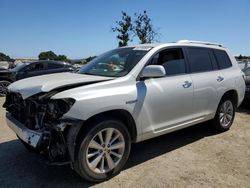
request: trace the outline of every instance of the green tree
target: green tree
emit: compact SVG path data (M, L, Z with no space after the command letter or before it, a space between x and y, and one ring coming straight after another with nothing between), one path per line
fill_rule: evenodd
M45 52L41 52L38 57L40 61L41 60L56 60L57 59L57 55L53 52L51 51L47 51Z
M134 22L134 31L135 35L139 38L141 44L146 43L151 43L157 41L156 39L159 34L156 31L153 26L152 21L147 14L147 13L145 10L142 14L140 13L139 15L135 13L135 16L136 18Z
M118 33L116 37L119 41L118 45L120 46L118 47L127 46L130 39L130 36L133 28L132 24L132 20L130 16L125 12L121 11L122 15L121 21L116 21L117 26L116 27L112 27L112 31Z
M64 61L64 62L68 61L67 56L63 55L58 55L56 59L56 60L60 61Z
M12 61L12 59L7 55L1 52L0 53L0 61Z
M87 63L91 61L92 60L98 56L89 56L89 57L85 59Z

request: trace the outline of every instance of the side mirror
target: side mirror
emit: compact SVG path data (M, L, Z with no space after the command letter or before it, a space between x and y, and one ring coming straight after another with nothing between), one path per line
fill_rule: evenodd
M142 71L141 77L144 78L151 78L160 77L164 77L166 74L164 67L160 65L149 65L145 67Z

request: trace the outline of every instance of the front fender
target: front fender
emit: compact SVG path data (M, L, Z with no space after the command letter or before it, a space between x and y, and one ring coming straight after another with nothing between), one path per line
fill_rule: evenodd
M135 108L138 98L139 89L136 82L118 82L106 85L102 83L95 84L77 88L75 88L61 92L53 96L52 99L71 98L75 99L75 103L71 108L65 115L66 116L77 119L86 120L91 117L97 114L107 111L118 109L125 110L129 112L134 118L136 121L135 112Z

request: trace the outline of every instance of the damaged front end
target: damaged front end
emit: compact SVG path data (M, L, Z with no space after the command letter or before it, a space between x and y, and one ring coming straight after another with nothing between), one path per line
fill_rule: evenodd
M40 93L24 99L22 97L19 93L9 92L6 96L6 100L3 106L7 110L6 118L8 124L21 140L30 146L34 148L37 152L48 155L51 161L56 162L66 162L72 160L74 151L74 148L72 149L75 139L72 140L72 135L69 136L69 134L74 134L82 126L77 126L78 124L82 125L82 120L71 119L64 116L70 109L75 102L75 100L71 98L59 99L51 99L51 95L52 96L58 92L54 91L47 93Z

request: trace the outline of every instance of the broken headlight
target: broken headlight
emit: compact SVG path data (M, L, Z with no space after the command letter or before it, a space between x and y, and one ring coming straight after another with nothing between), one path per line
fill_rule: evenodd
M49 115L53 118L59 118L63 116L63 114L64 114L68 112L75 102L75 100L71 98L66 98L64 99L51 99L48 103L48 111L47 111Z

